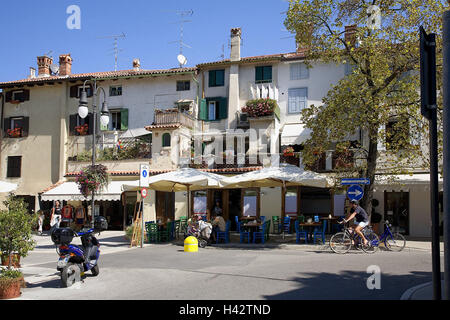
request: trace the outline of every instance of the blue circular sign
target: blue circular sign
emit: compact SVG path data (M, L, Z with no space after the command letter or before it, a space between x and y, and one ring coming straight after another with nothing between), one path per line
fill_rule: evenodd
M144 170L142 172L143 177L146 178L147 176L147 172L148 171Z
M347 195L350 200L354 200L358 201L361 200L364 194L364 191L362 187L358 185L351 185L347 190Z

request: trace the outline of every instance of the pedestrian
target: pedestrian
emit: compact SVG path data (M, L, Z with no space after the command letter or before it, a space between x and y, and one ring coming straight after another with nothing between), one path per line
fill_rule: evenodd
M51 227L50 234L56 229L59 228L61 220L62 209L58 200L56 200L55 203L54 207L52 209L50 223Z
M39 210L38 213L38 234L42 236L43 232L43 223L45 216L42 210Z

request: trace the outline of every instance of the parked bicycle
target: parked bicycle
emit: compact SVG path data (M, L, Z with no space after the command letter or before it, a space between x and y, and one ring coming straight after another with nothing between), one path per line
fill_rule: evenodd
M401 233L397 232L392 233L390 227L392 227L392 225L388 222L390 221L385 221L384 224L385 226L384 231L380 238L380 243L383 242L386 248L392 251L394 251L398 252L403 250L406 245L406 239Z
M348 252L354 245L358 250L362 250L366 253L374 253L378 250L379 242L379 238L373 230L368 226L362 229L364 236L368 241L368 245L364 245L362 240L360 236L355 232L350 230L346 223L343 224L344 228L343 231L335 234L331 237L329 244L331 249L336 253L343 254Z

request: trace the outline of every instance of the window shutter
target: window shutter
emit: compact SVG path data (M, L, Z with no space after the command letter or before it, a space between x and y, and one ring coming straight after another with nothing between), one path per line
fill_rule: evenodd
M125 109L121 109L121 130L128 130L128 109L124 108Z
M29 101L30 99L30 90L26 89L24 89L23 92L21 101L23 102L24 101Z
M255 81L262 81L263 79L263 68L261 67L256 67L255 70Z
M29 117L25 117L23 118L22 133L22 137L27 137L29 133Z
M6 118L4 119L3 128L4 132L5 132L9 129L10 129L11 118L10 120L10 118Z
M263 67L263 80L272 80L272 66L265 66L267 67Z
M87 93L87 97L92 97L93 95L93 87L94 86L90 85L86 87Z
M89 135L93 134L94 118L92 113L89 113L86 119L86 122L84 123L88 123L88 135Z
M73 98L77 98L78 94L78 87L77 85L75 86L71 86L70 89L70 97Z
M12 99L12 91L8 91L7 93L6 91L5 98L5 102L10 102Z
M218 119L227 119L228 117L228 99L226 97L218 99L219 107L219 112Z
M74 114L69 116L69 135L75 135L75 127L77 124L77 114Z
M209 87L211 87L215 86L216 82L216 72L214 70L210 70L212 71L209 71L209 80L208 78L209 83Z
M199 111L199 119L202 120L207 120L208 118L207 102L206 99L201 99Z
M224 81L225 75L224 70L217 70L216 73L216 81L215 85L218 86L224 86Z

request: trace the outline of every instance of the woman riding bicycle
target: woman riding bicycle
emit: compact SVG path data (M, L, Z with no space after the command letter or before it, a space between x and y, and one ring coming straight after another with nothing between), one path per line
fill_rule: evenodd
M341 223L346 223L351 220L355 218L356 221L353 226L354 230L361 238L363 240L364 246L367 246L368 242L363 233L362 234L362 229L364 229L369 223L369 218L367 213L363 208L358 205L358 201L356 200L352 200L351 203L352 209L350 213L350 216L343 220Z

